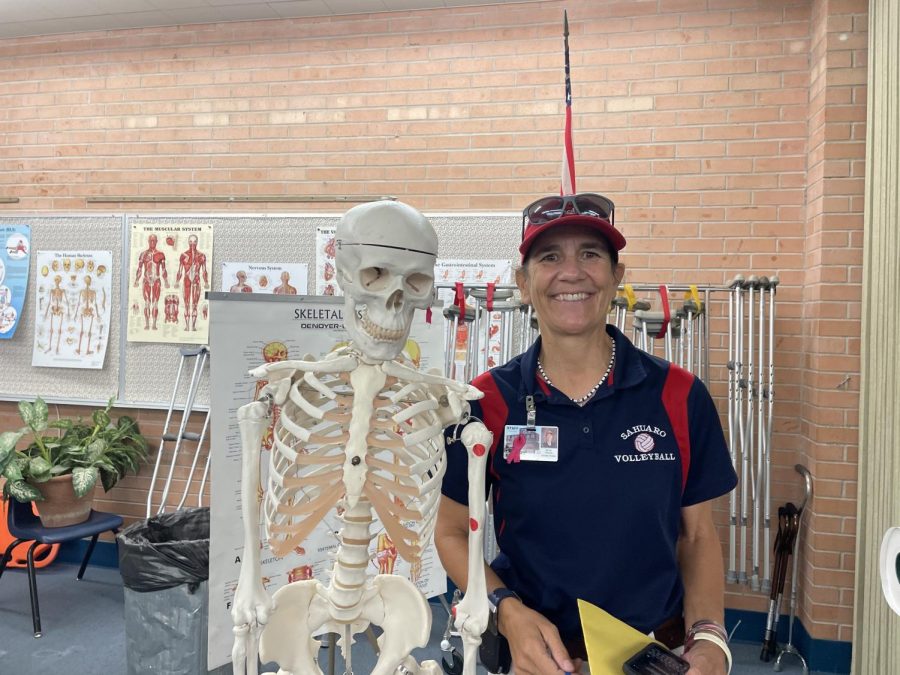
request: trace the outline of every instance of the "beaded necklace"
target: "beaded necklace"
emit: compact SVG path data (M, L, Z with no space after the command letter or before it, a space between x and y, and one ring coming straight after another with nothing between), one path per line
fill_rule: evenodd
M607 368L603 375L597 383L587 394L579 398L570 397L573 402L579 406L584 406L596 393L600 387L606 380L612 370L615 362L616 349L615 340L612 341L611 356ZM549 386L553 387L555 386L545 372L539 356L537 363L537 367L541 376Z

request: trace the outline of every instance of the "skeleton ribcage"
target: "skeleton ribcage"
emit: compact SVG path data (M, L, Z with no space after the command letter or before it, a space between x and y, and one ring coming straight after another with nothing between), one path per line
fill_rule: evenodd
M333 508L337 508L345 494L343 479L353 396L348 375L297 373L275 427L264 507L269 545L276 555L282 556L301 543ZM442 426L435 412L439 404L422 384L400 382L390 376L374 401L367 440L366 477L361 495L370 501L399 554L411 563L419 558L433 532L445 463Z

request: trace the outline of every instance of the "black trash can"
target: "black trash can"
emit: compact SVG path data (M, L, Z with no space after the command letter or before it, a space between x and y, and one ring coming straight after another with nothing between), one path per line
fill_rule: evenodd
M123 579L125 599L124 610L128 675L144 675L152 672L167 675L196 675L207 671L209 535L209 508L203 507L167 513L137 522L124 529L118 536L119 568Z

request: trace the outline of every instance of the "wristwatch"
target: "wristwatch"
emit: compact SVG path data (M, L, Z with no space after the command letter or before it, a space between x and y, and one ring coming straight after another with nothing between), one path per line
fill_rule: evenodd
M521 601L520 596L509 588L499 587L488 593L488 599L492 613L496 613L498 611L500 603L504 600L511 597Z

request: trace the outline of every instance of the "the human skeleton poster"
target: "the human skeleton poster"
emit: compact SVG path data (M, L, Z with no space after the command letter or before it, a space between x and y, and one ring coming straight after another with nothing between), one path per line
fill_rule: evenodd
M220 290L224 292L241 293L256 293L280 295L305 295L307 291L308 265L304 263L266 263L244 262L222 262L222 281Z
M213 228L211 224L169 225L133 223L130 235L129 280L127 335L128 341L203 344L208 342L209 308L204 293L210 289L211 268L213 251Z
M39 367L102 369L108 344L111 314L112 266L112 253L108 251L74 251L38 251L36 257L37 272L34 293L35 323L32 365Z
M217 449L211 460L211 509L209 599L209 668L229 662L234 635L230 609L239 574L243 539L239 524L241 516L241 446L236 409L254 399L265 382L255 381L247 371L266 362L302 358L308 353L319 359L349 339L343 327L343 299L303 296L278 298L249 296L234 299L216 294L211 301L214 312L210 330L212 415L211 445ZM262 524L260 528L261 566L263 582L269 595L288 582L315 577L326 583L338 544L335 533L342 525L333 509L302 544L284 558L276 558L264 544ZM371 530L375 535L371 549L371 573L393 573L409 577L428 598L446 591L446 576L432 544L426 549L416 570L398 556L396 548L376 518ZM443 367L443 321L426 322L425 313L417 310L404 356L419 370ZM279 412L276 406L262 447L260 484L265 486L272 439L271 430Z

